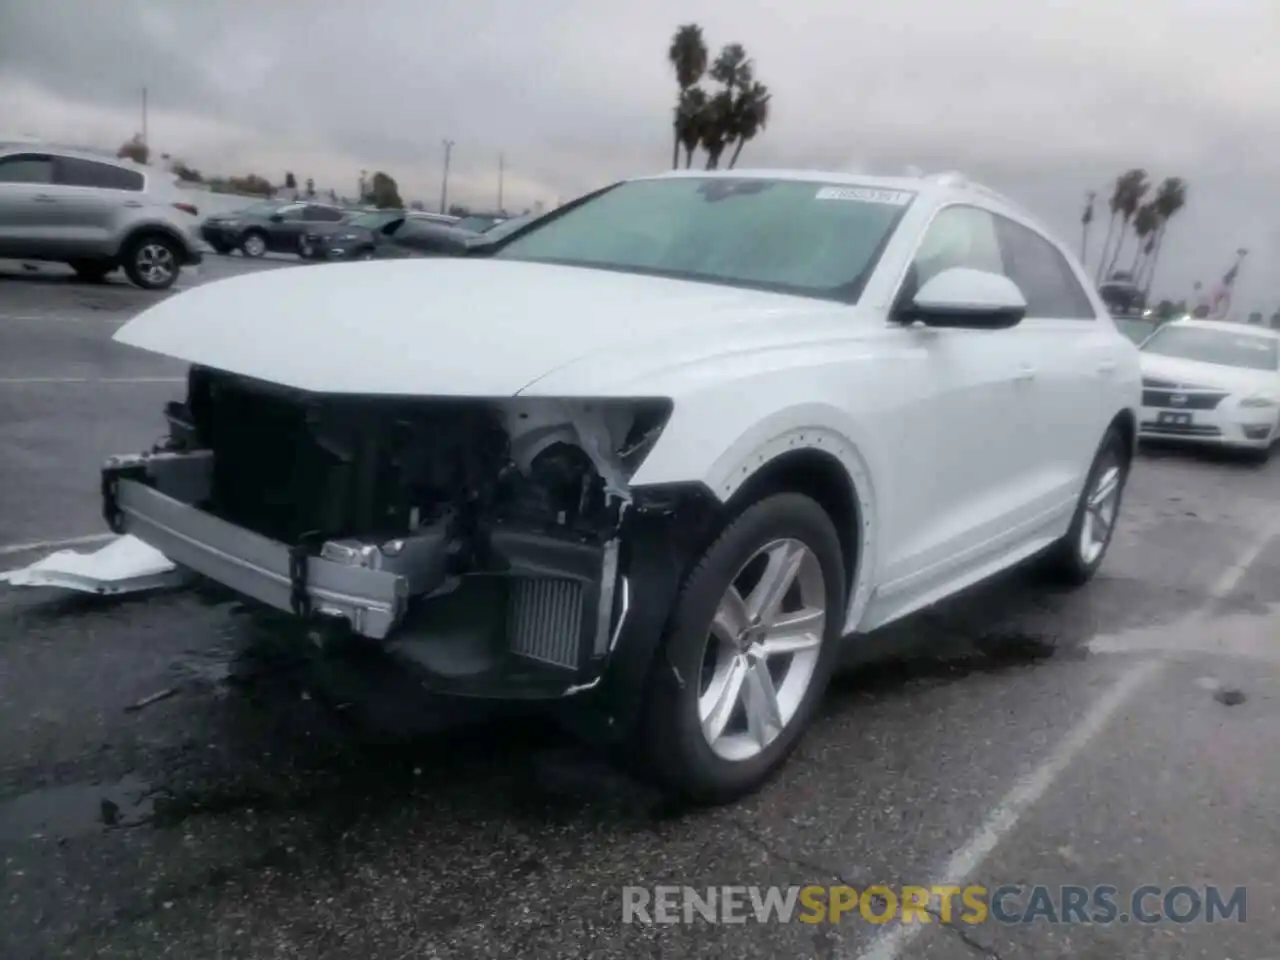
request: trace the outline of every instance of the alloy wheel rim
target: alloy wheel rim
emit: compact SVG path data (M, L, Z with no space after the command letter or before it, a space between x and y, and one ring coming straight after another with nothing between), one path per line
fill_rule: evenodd
M1118 511L1122 474L1120 465L1112 459L1100 471L1087 496L1083 521L1080 533L1080 555L1085 564L1090 565L1096 562L1106 548L1112 534Z
M247 238L244 242L244 250L251 256L260 256L264 251L265 246L264 241L259 237L254 235Z
M757 756L778 738L795 717L815 675L826 624L826 593L822 567L815 554L798 539L779 539L763 546L742 566L718 604L704 649L697 704L702 733L713 752L725 760L742 761Z
M139 272L149 283L156 284L167 282L173 276L175 269L175 261L173 253L166 246L159 244L147 244L140 249L137 259L137 267Z

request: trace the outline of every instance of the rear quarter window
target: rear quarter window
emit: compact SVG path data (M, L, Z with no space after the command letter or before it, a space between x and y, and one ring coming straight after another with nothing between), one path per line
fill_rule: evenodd
M59 157L56 161L56 182L62 185L137 192L143 191L145 184L145 176L140 172L111 164L71 157Z

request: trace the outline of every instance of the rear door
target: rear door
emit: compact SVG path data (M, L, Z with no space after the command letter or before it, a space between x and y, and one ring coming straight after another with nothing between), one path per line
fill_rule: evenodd
M268 249L275 252L297 253L300 248L301 240L307 225L306 217L307 204L298 203L286 205L275 212L268 221Z
M32 152L10 154L0 158L0 255L14 257L56 255L55 212L56 203L53 184L54 164L52 155Z
M1002 254L1009 275L1023 292L1029 306L1022 326L1032 353L1034 391L1029 399L1032 419L1028 432L1028 450L1034 450L1034 487L1039 493L1039 504L1046 510L1075 502L1104 431L1119 408L1117 375L1121 372L1120 351L1131 348L1108 320L1100 317L1067 257L1054 242L1025 224L997 215Z
M117 242L124 232L126 224L143 213L145 179L142 173L112 164L73 157L57 156L55 160L55 183L57 190L58 227L66 247L77 256L108 256L114 254Z

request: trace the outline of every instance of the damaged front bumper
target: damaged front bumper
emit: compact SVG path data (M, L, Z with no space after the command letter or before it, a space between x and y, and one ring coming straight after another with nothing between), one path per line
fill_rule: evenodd
M522 698L571 695L595 687L629 612L629 586L619 570L619 540L598 546L499 524L489 532L484 565L460 575L450 569L449 542L439 525L380 543L350 538L289 544L246 529L205 510L213 478L213 452L201 450L110 458L101 473L104 513L113 532L135 536L181 566L274 609L349 627L356 635L378 641L424 668L429 685L451 693Z

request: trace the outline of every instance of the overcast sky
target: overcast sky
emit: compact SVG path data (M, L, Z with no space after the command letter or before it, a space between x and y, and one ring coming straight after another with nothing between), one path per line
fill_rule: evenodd
M114 145L139 130L141 87L148 86L152 150L179 155L207 173L259 172L278 182L288 170L351 194L361 169L389 171L406 197L438 204L444 137L455 140L450 197L482 206L496 204L498 155L506 156L505 200L510 208L567 198L620 177L662 169L670 163L670 116L675 84L664 55L677 24L698 21L712 46L741 41L774 94L770 128L745 150L738 166L803 166L899 173L910 163L928 170L960 168L1011 194L1079 246L1079 212L1088 189L1106 192L1116 173L1129 165L1188 178L1190 204L1171 229L1155 294L1186 296L1193 280L1216 283L1239 246L1251 247L1236 298L1243 309L1280 307L1280 73L1280 1L1266 0L899 0L888 2L741 0L372 0L358 5L331 0L0 0L0 133Z

